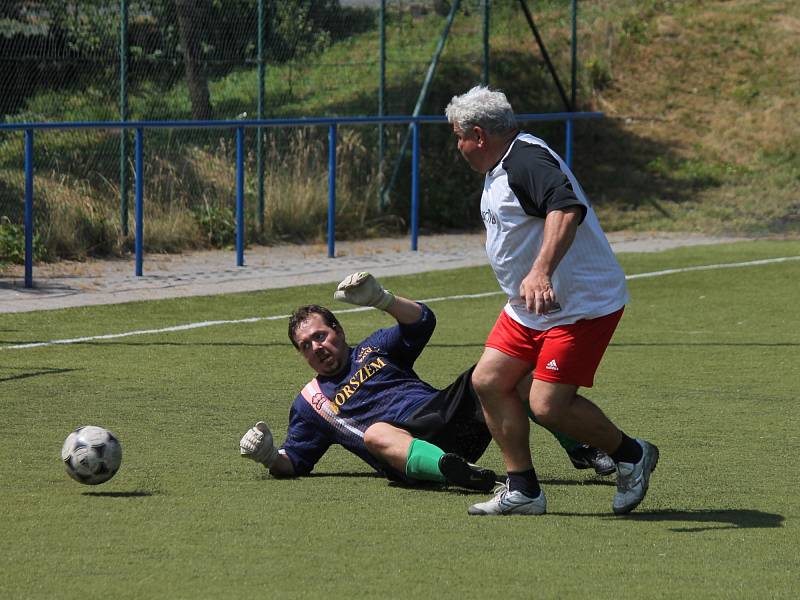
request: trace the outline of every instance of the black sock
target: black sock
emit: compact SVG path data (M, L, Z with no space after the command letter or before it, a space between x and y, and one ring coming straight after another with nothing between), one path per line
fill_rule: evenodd
M508 472L508 489L511 491L519 491L531 498L535 498L539 496L541 489L536 474L535 469L533 468L520 472Z
M641 459L643 455L643 450L641 445L633 439L628 436L622 431L622 441L620 445L610 456L615 463L623 462L637 464Z

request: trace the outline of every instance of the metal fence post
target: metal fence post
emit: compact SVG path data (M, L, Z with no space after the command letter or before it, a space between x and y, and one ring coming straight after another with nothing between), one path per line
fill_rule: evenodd
M143 227L143 189L144 185L143 178L143 129L139 126L135 131L135 148L134 152L135 156L135 276L142 276L143 272L143 240L144 236Z
M25 147L25 156L24 160L25 176L25 196L24 219L25 254L24 277L24 288L33 288L32 272L33 254L33 138L33 130L29 129L24 133Z
M572 0L571 5L571 84L571 109L572 111L576 110L577 73L577 0Z
M440 61L441 56L456 14L460 6L460 0L453 0L444 28L438 42L424 79L415 107L411 116L415 118L420 116L422 108L428 96L435 71ZM411 123L404 134L399 154L396 160L392 175L388 185L384 187L381 193L382 204L381 209L388 204L388 196L393 189L400 170L401 164L406 155L408 145L411 135Z
M386 72L386 0L381 0L379 10L379 71L378 94L378 116L382 117L386 115L385 100ZM381 121L378 125L378 208L382 210L383 206L382 196L385 154L385 124Z
M336 180L336 145L337 129L335 124L331 124L329 128L329 192L328 215L327 231L328 243L328 257L332 259L335 255L335 210L336 198L335 194Z
M265 112L265 38L267 18L267 0L258 0L258 41L257 45L258 59L258 83L257 118L263 121ZM259 232L263 234L264 230L264 216L265 208L263 147L264 137L264 131L260 126L257 130L256 158L257 172L257 223Z
M417 120L412 123L412 187L411 210L411 250L416 252L418 245L419 211L419 130L420 124Z
M120 121L125 122L128 118L127 66L129 49L128 38L128 28L129 0L120 0L120 107ZM129 231L128 224L128 134L126 129L121 129L120 134L120 163L119 167L120 189L120 220L122 236L127 236Z
M566 148L565 152L566 156L566 163L571 170L572 166L572 153L573 131L573 122L571 118L567 115L566 122Z
M417 116L395 117L331 117L224 121L220 120L196 121L116 121L0 123L0 131L22 131L25 135L24 159L25 163L25 285L32 288L33 234L33 138L35 130L75 130L90 129L134 131L135 244L136 276L143 274L144 219L144 130L149 129L181 129L216 128L237 130L237 212L236 217L238 266L244 266L243 254L246 235L245 191L244 172L246 161L244 149L244 136L247 128L328 126L329 162L328 184L329 192L327 233L329 259L335 256L336 185L337 125L355 125L377 123L402 123L408 125L409 142L413 144L412 159L412 180L410 229L412 250L417 250L421 204L419 191L421 178L420 125L426 123L448 123L444 115L430 116ZM603 118L603 112L563 112L540 114L516 114L517 121L564 121L566 130L565 163L571 167L573 162L574 124L575 120Z
M245 212L244 199L244 128L239 126L236 130L236 254L237 256L236 263L238 267L244 266L245 221L244 212Z
M482 22L483 60L483 66L482 83L485 87L489 85L490 37L490 0L482 0Z

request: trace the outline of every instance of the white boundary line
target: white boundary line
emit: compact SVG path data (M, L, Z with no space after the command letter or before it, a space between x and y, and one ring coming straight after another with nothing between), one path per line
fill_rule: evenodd
M765 259L736 263L729 263L715 264L664 270L625 276L627 280L654 277L671 274L695 271L712 270L718 269L742 267L764 265L791 261L800 260L800 256L789 256L770 259Z
M221 320L198 322L157 329L140 330L114 334L109 334L84 337L14 345L0 347L3 350L13 350L45 347L57 345L67 345L98 340L116 339L135 336L183 331L213 326L260 322L265 321L289 319L290 314L264 317L254 317L232 320ZM727 263L695 266L635 274L626 276L626 280L640 279L687 272L709 270L755 266L800 260L800 255L735 263ZM500 295L501 291L437 297L421 300L421 302L430 303L449 300L472 299ZM368 306L335 311L339 314L359 312L373 309Z

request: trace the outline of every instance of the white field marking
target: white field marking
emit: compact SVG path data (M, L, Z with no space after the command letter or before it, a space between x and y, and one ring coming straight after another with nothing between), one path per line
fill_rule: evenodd
M630 275L626 276L627 280L654 277L678 273L682 273L694 271L710 270L751 266L754 266L800 260L800 256L790 256L770 259L766 259L750 261L738 263L729 263L717 264L671 269Z
M116 339L135 336L176 332L221 325L227 325L289 319L290 315L277 315L264 317L254 317L231 320L221 320L198 322L157 329L140 330L120 333L84 337L14 345L0 347L3 350L12 350L75 344L92 341ZM635 274L626 276L627 280L655 277L666 275L696 271L755 266L800 260L800 256L792 256L735 263L727 263L687 267ZM502 291L495 291L472 294L468 294L434 297L419 301L429 303L450 300L471 299L501 295ZM337 310L337 314L361 312L374 309L370 307L358 307L349 309Z

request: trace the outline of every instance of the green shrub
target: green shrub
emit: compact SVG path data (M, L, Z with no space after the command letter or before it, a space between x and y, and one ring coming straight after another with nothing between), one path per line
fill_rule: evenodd
M25 260L25 232L23 226L11 223L8 217L4 216L0 218L0 265L9 263L14 264L23 264ZM33 261L39 261L45 259L47 253L45 248L39 235L35 233L33 239Z
M234 211L227 207L211 205L207 201L203 206L196 208L193 212L195 218L206 240L210 246L220 248L228 247L235 242L236 228L235 216Z

